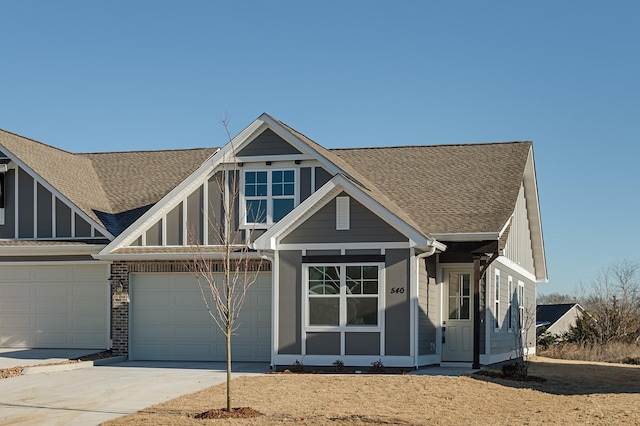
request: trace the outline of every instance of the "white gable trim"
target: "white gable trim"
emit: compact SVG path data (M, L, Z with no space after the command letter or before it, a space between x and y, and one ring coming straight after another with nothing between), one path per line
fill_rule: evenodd
M427 237L400 219L379 203L367 195L343 175L339 174L334 177L304 201L286 216L257 239L253 244L254 248L260 250L276 250L279 242L295 229L299 225L318 211L341 192L345 192L369 209L388 224L408 238L410 247L422 247L435 246L443 251L446 246Z
M49 191L58 199L70 208L72 212L77 214L90 224L93 229L97 229L101 234L110 239L116 238L113 234L112 234L98 222L90 217L79 208L65 196L45 180L25 163L8 150L6 147L0 144L1 151L16 164L19 169L23 169L25 171L34 179L34 183L37 182ZM16 181L18 180L18 176L16 172ZM19 194L16 192L16 199ZM75 228L72 225L72 232ZM55 213L55 203L53 211ZM16 237L18 234L16 231Z
M536 176L533 153L533 149L531 149L526 163L523 180L528 218L530 229L534 260L535 273L537 282L547 282L548 278L542 226Z

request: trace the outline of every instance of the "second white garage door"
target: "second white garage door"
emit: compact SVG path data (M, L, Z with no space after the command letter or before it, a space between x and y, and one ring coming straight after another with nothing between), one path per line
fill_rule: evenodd
M206 311L196 279L190 274L140 274L132 274L131 282L130 329L130 359L137 360L214 361L224 361L226 357L225 338ZM238 328L232 338L232 360L237 361L270 361L271 345L271 274L260 274L256 282L250 287L238 321Z

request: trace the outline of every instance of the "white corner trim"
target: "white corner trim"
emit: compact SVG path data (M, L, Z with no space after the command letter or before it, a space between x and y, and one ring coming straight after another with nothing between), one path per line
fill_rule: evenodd
M523 268L523 267L504 256L500 256L494 261L510 269L525 278L533 282L537 282L536 276L530 272Z

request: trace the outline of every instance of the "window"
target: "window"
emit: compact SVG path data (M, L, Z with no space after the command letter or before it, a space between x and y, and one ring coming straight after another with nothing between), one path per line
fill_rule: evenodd
M508 317L507 316L508 324L508 330L512 332L513 324L513 317L512 304L512 300L514 296L513 291L513 280L512 276L508 276L508 295L507 293L508 301L507 299L508 305L507 313Z
M360 265L345 264L341 265L308 265L307 270L308 310L307 319L307 326L314 327L338 327L353 328L371 326L379 326L379 310L381 285L380 280L380 265Z
M494 308L495 322L494 329L499 332L500 326L500 271L496 269L495 272L495 288L494 292L495 296L495 310Z
M262 224L267 225L272 224L280 220L295 207L296 199L295 170L272 170L270 171L245 171L243 184L244 206L244 222L247 224Z
M470 287L470 274L450 273L449 276L449 320L469 320L471 316L470 311L471 302Z
M518 324L521 331L523 331L525 310L524 306L524 282L518 280Z

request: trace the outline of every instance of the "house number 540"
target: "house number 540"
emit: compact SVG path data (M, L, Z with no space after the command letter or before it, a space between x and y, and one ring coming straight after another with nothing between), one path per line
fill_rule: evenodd
M401 294L405 292L405 288L401 287L392 287L390 293L393 294Z

